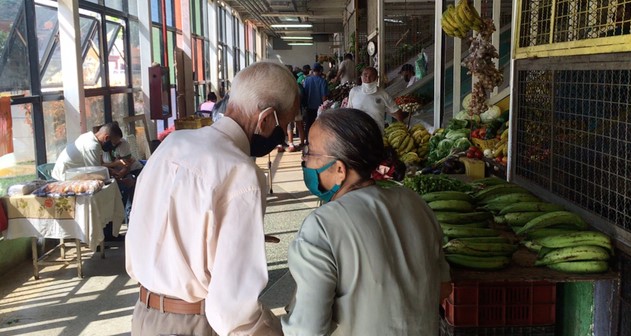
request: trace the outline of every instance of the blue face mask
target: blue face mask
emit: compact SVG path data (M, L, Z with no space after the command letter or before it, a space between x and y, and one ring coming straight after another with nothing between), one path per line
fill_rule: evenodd
M332 166L337 160L334 160L320 168L316 169L306 167L304 160L302 163L303 177L305 184L310 192L325 202L329 202L339 189L340 185L336 184L330 190L326 191L320 191L320 185L319 174L323 172Z

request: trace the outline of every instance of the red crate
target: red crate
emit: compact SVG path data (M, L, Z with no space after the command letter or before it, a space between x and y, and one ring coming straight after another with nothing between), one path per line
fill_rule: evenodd
M444 302L445 317L448 323L453 326L519 326L548 325L555 324L556 306L556 284L548 282L469 282L458 284L452 284L452 293Z

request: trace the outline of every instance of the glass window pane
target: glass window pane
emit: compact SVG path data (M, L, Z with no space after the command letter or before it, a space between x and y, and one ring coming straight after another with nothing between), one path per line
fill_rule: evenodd
M137 0L128 0L128 12L130 15L137 16L138 14L138 7Z
M90 46L84 58L83 65L83 70L84 88L91 88L98 87L102 86L101 73L101 63L98 51L92 46Z
M24 6L15 5L16 10L7 9L12 16L7 17L8 21L6 25L0 23L0 92L5 91L11 91L15 93L24 90L30 90L30 82L29 78L30 74L28 57L25 21L23 11L17 11Z
M47 48L47 46L53 42L53 34L56 34L58 28L57 25L57 10L46 6L36 5L36 26L38 41L39 62L41 63Z
M181 30L182 29L181 10L181 0L174 0L174 8L175 24L176 28Z
M173 27L173 15L174 17L173 11L172 0L165 0L165 6L166 22L167 26L172 27Z
M51 55L47 65L46 65L43 76L42 75L41 86L43 91L48 91L52 90L61 89L62 85L61 61L61 57L59 48L59 44L57 43L54 48Z
M87 129L90 130L95 126L101 125L105 123L104 110L104 100L103 96L96 96L94 97L86 97L85 102L86 115L86 119Z
M195 33L199 35L203 35L202 25L201 12L200 2L195 0L191 2L194 4L193 11L194 9L194 17L193 15L194 21L194 33Z
M96 40L98 43L98 31L94 30L98 28L98 21L93 18L82 16L81 15L79 25L80 23L81 41L82 45L85 45L86 39L96 33Z
M196 45L197 49L196 58L196 72L197 78L195 79L199 81L203 80L204 68L204 64L203 59L204 61L203 52L203 40L199 39L196 39Z
M59 154L62 152L66 145L65 109L64 101L48 101L43 103L44 126L46 145L47 162L55 162Z
M92 18L83 16L80 19L81 37L82 43L87 49L83 57L83 72L84 88L89 88L100 87L103 85L102 74L101 49L99 32L100 28L100 22Z
M129 21L130 37L130 43L131 51L130 49L131 57L131 67L132 77L131 81L133 87L141 87L141 72L140 57L139 34L139 25L137 21L131 20Z
M107 37L109 49L108 58L109 84L111 86L127 86L126 69L125 50L124 35L124 28L118 23L107 22L106 25L108 33L108 37ZM113 33L110 34L110 29Z
M4 137L0 143L0 195L5 195L7 188L11 185L36 179L35 160L33 137L32 121L31 117L32 105L29 104L9 106L10 102L6 102L9 113L3 113L0 110L0 123L10 127L10 129L6 130L2 129L0 133Z
M162 16L161 5L162 1L160 0L151 0L151 13L152 21L155 23L161 23L162 21Z
M170 76L170 83L172 84L176 83L175 74L174 53L175 33L171 31L167 31L167 57L169 58L167 63L169 68Z
M152 57L154 63L155 62L162 64L162 32L159 28L155 27L152 27L152 39L153 53Z
M122 126L125 124L123 122L123 118L129 116L128 103L128 94L124 93L120 94L114 94L111 96L112 110L112 120L117 121L125 134L127 128Z
M123 0L106 0L104 1L105 7L106 7L118 10L123 11Z

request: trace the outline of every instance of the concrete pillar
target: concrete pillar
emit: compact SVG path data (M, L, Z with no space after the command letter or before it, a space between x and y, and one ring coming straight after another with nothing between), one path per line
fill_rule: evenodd
M84 87L81 51L81 35L79 21L78 0L58 0L58 7L59 37L59 44L61 56L61 70L63 74L63 87L66 130L66 138L68 143L72 142L81 134L87 131L87 126L85 110L85 102Z

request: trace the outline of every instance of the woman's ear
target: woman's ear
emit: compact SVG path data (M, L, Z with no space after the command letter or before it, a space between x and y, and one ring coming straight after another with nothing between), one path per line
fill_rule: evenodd
M341 184L347 177L347 173L348 173L346 165L341 161L339 159L336 163L336 175L340 177L339 178L337 182L340 182L337 184Z

